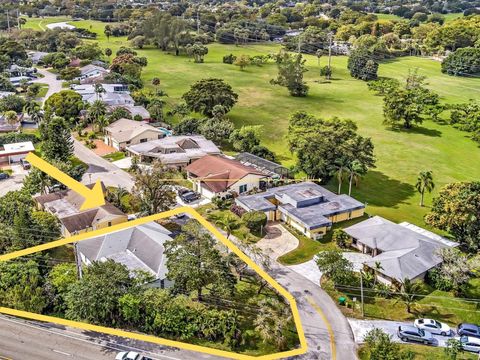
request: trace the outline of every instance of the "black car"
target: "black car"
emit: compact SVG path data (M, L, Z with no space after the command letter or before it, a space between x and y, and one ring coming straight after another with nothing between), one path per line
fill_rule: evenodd
M0 175L0 180L4 180L9 178L9 175L6 173L1 172Z
M197 193L192 191L188 191L179 195L182 200L186 203L189 203L199 199L200 198L200 194Z
M28 170L31 168L31 164L26 160L25 159L21 159L21 164L23 168L23 169Z
M480 327L477 325L469 323L462 323L458 325L457 329L457 333L459 336L463 336L474 337L480 338Z

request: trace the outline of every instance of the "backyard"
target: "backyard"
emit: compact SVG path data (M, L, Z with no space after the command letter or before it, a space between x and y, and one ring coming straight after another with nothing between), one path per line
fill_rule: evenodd
M311 88L307 98L292 98L283 87L272 86L269 82L276 74L276 65L272 63L260 67L250 66L244 71L235 66L222 63L222 57L227 54L265 54L277 52L281 46L272 44L236 46L213 43L208 45L209 51L204 64L196 64L185 56L177 56L152 48L138 50L139 56L146 56L149 62L143 73L145 84L149 87L152 77L161 78L161 87L169 95L165 99L170 106L181 101L181 96L195 81L209 77L217 77L225 79L239 95L239 101L229 115L236 125L263 125L262 142L275 152L279 161L286 166L294 165L295 160L283 141L292 109L303 110L316 115L328 118L336 116L356 120L360 133L373 139L377 160L377 168L372 170L353 191L352 195L368 205L368 212L373 215L380 215L395 221L409 221L424 227L423 216L428 211L432 196L427 194L425 208L418 205L419 197L414 188L417 175L421 170L432 170L436 187L433 194L444 185L450 182L472 180L480 177L480 152L476 143L469 139L467 134L446 125L441 125L428 120L423 125L407 131L393 131L382 125L382 99L368 91L366 83L350 77L346 68L347 57L333 57L333 80L326 82L319 76L319 67L315 56L306 56L308 69L305 78ZM384 62L380 66L379 75L403 79L410 69L418 68L421 75L427 76L430 87L440 94L442 101L451 103L467 101L478 96L480 89L480 79L451 77L440 72L440 63L426 58L404 57ZM80 21L71 23L97 32L100 46L115 50L126 43L126 38L106 38L103 34L104 23L92 21ZM33 19L28 21L26 27L38 28L52 19ZM325 65L327 60L324 56L321 60L321 66ZM328 185L334 190L335 183Z

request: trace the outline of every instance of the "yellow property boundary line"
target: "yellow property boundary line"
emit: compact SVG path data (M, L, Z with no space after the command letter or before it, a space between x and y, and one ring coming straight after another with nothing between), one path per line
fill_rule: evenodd
M0 313L45 322L49 322L80 329L92 331L164 345L192 351L234 359L245 360L250 359L273 360L302 354L307 351L307 343L295 299L269 275L223 235L194 209L189 207L181 207L158 214L149 216L106 228L73 236L0 256L0 261L6 261L75 242L84 240L109 233L180 214L188 214L199 222L217 238L265 280L289 302L300 342L300 347L296 349L278 353L259 356L253 356L205 347L133 332L121 330L53 317L8 308L0 307Z

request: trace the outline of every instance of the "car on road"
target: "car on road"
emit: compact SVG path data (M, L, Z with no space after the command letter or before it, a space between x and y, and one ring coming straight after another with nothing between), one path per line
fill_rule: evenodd
M463 350L469 351L471 352L480 353L480 339L475 337L465 336L461 336L460 338L460 342L462 346Z
M26 160L25 159L21 159L21 164L24 170L29 170L31 168L31 164Z
M428 319L422 318L424 319L416 319L414 323L414 326L425 331L427 331L431 333L431 334L435 334L443 336L448 336L452 335L452 332L450 327L446 324L433 319Z
M9 178L10 177L9 174L2 172L0 172L0 180L5 180Z
M413 326L403 325L399 326L396 334L402 341L407 342L409 341L420 342L426 345L432 345L435 341L431 333L418 328Z
M139 353L132 351L128 352L120 352L116 355L115 360L141 360L142 358L142 357Z
M457 334L460 336L464 336L475 337L480 338L480 327L477 325L469 323L462 323L458 325L457 330Z

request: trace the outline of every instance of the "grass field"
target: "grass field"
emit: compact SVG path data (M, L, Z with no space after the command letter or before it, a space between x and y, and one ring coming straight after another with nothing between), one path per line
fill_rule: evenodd
M204 64L196 64L186 57L179 57L151 48L139 50L139 55L148 57L148 64L142 75L148 87L153 76L161 78L161 87L170 95L165 99L170 105L181 101L181 95L187 91L192 83L203 78L216 77L225 79L239 95L239 101L229 115L236 125L263 125L262 142L276 153L279 160L286 166L294 165L295 160L284 142L290 115L295 111L302 110L327 118L335 116L356 120L361 134L373 138L377 160L377 168L372 170L353 191L353 196L368 204L367 212L387 217L395 221L408 221L424 226L423 218L431 203L431 195L426 195L426 207L422 208L418 205L419 195L413 190L417 175L421 170L432 170L436 186L435 192L445 184L456 181L474 180L480 178L480 152L477 144L468 138L467 134L449 126L427 121L421 126L408 131L392 131L382 125L382 99L368 91L366 83L351 78L346 68L347 57L333 57L333 80L328 83L321 81L316 56L306 56L309 71L304 76L311 89L307 98L293 98L283 87L273 86L268 82L277 74L276 64L268 64L262 67L249 66L244 72L235 66L222 63L222 57L227 54L263 54L277 52L280 47L272 44L239 46L215 44L209 44L209 51ZM428 77L429 86L439 93L443 102L463 102L480 96L480 79L460 78L445 75L440 72L440 63L426 58L404 57L381 63L379 75L403 79L410 69L418 68L420 73ZM125 38L111 38L109 42L103 35L104 23L92 21L71 22L98 32L100 46L115 50L127 43ZM32 27L40 27L39 19L34 19L32 23L26 23ZM324 56L321 60L321 67L327 63ZM43 19L43 24L52 19ZM331 189L335 189L335 184L330 184Z
M407 351L412 351L415 355L414 360L451 360L451 358L445 354L444 348L429 346L413 344L401 344L400 346L402 350ZM367 347L364 345L359 348L358 353L360 360L370 360L370 353ZM458 355L457 360L473 360L478 359L478 356L472 353L464 352Z
M396 21L405 20L409 20L393 14L388 14L376 13L375 15L381 20L398 20ZM447 14L441 14L445 19L446 22L448 22L463 16L463 13L449 13Z

